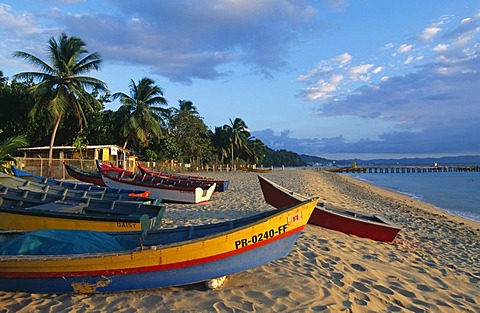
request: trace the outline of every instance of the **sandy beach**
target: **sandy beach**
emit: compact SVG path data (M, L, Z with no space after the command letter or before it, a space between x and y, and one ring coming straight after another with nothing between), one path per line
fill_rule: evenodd
M312 169L285 169L262 175L294 191L311 196L318 196L326 207L335 207L382 215L403 228L392 243L378 242L308 225L287 257L228 277L220 289L210 290L202 283L190 285L142 291L87 295L63 295L12 293L0 292L0 312L248 312L480 312L480 223L460 218L441 211L426 203L344 176ZM215 193L211 201L200 205L168 204L163 223L165 227L177 225L206 223L237 218L274 208L265 203L256 173L237 171L201 173L211 177L230 180L230 189L222 193Z

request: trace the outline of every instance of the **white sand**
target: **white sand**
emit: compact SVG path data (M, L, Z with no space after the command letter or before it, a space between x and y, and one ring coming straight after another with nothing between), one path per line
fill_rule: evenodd
M296 192L319 197L327 206L345 208L382 215L403 228L393 243L378 242L308 225L288 257L228 277L221 288L211 290L200 284L143 291L88 295L62 295L11 293L0 292L0 312L191 312L206 311L229 312L293 312L480 312L480 224L444 213L425 203L340 175L312 170L288 169L262 175ZM272 208L264 202L256 173L238 171L203 173L209 176L221 179L229 179L231 184L228 191L215 194L210 202L197 205L167 204L164 222L165 226L204 223L237 218Z

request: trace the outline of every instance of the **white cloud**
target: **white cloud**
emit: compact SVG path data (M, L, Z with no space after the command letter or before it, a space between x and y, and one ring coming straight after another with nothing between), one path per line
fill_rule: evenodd
M365 75L363 74L367 74L370 69L375 65L371 64L364 64L362 65L354 66L349 69L348 72L352 80L357 80L368 81L370 76L369 75Z
M406 53L410 51L414 46L410 44L402 44L397 50L398 53Z
M385 44L383 48L387 50L394 48L394 44L392 43L388 43L386 44Z
M31 14L23 12L17 12L13 10L11 6L4 4L0 3L0 31L3 31L15 33L19 35L24 34L28 35L35 34L40 32L36 24L35 18Z
M381 72L383 69L383 67L381 66L379 66L375 68L372 72L373 74L377 74Z
M406 65L410 64L415 61L420 61L424 59L424 57L422 56L416 56L416 57L411 55L409 56L408 56L406 60L404 62L405 66Z
M448 50L449 45L447 44L440 44L436 45L433 49L434 51L439 52L443 52Z
M335 61L337 61L340 68L344 67L351 63L352 59L352 57L349 53L345 53L340 55L339 55L335 57Z
M435 26L430 26L426 27L420 36L421 40L425 41L429 41L433 40L436 35L440 32L441 32L442 28Z
M330 59L324 60L319 61L315 66L315 67L310 70L306 73L298 76L297 81L305 82L311 80L315 81L321 78L325 78L331 76L334 71L345 67L351 63L352 57L349 53L344 53L334 57Z
M307 88L301 90L301 96L306 99L311 101L320 100L327 100L331 98L331 93L335 92L341 83L343 79L343 75L336 74L332 74L327 80L321 79L318 80L315 87Z
M466 33L462 34L455 39L454 41L454 45L460 46L464 46L466 45L471 41L474 36L474 34L470 32L471 33Z

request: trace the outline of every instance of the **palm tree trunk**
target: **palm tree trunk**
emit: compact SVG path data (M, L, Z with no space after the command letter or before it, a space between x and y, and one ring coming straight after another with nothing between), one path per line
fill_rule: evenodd
M61 114L60 116L58 116L58 117L53 130L50 143L49 150L49 156L47 170L47 177L52 177L53 171L52 172L53 153L53 148L54 142L58 128L62 118Z
M126 139L123 146L123 149L127 149L126 148L128 142L128 139Z
M231 170L233 170L234 166L234 146L235 145L231 144Z

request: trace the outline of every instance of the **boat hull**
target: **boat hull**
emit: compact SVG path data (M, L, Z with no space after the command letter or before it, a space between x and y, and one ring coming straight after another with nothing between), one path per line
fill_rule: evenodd
M3 291L38 293L93 293L140 290L196 283L246 270L258 266L287 255L298 236L299 232L283 239L261 247L226 257L218 256L218 260L200 264L195 264L197 261L170 269L166 265L163 269L160 265L155 270L113 274L103 273L95 275L88 274L77 276L53 277L30 277L0 278L0 287Z
M5 291L39 293L94 293L146 289L195 283L239 272L285 256L289 253L300 233L304 228L318 200L311 199L298 205L275 212L252 223L243 224L228 230L194 239L167 244L148 246L138 250L92 254L48 255L0 255L0 289ZM231 221L223 224L235 223Z
M308 223L325 228L360 237L367 238L378 241L389 242L393 241L401 229L386 219L382 217L374 215L368 215L346 210L338 211L330 209L317 205L310 218ZM295 204L300 202L307 197L291 191L259 175L258 177L264 197L267 203L277 208Z
M9 230L27 230L50 229L77 229L99 231L117 232L132 231L142 231L142 226L140 218L135 218L110 217L106 215L102 217L97 215L73 213L63 213L53 212L53 213L34 211L27 209L0 208L0 229ZM155 220L150 220L147 215L145 218L149 221L148 225L155 223Z

